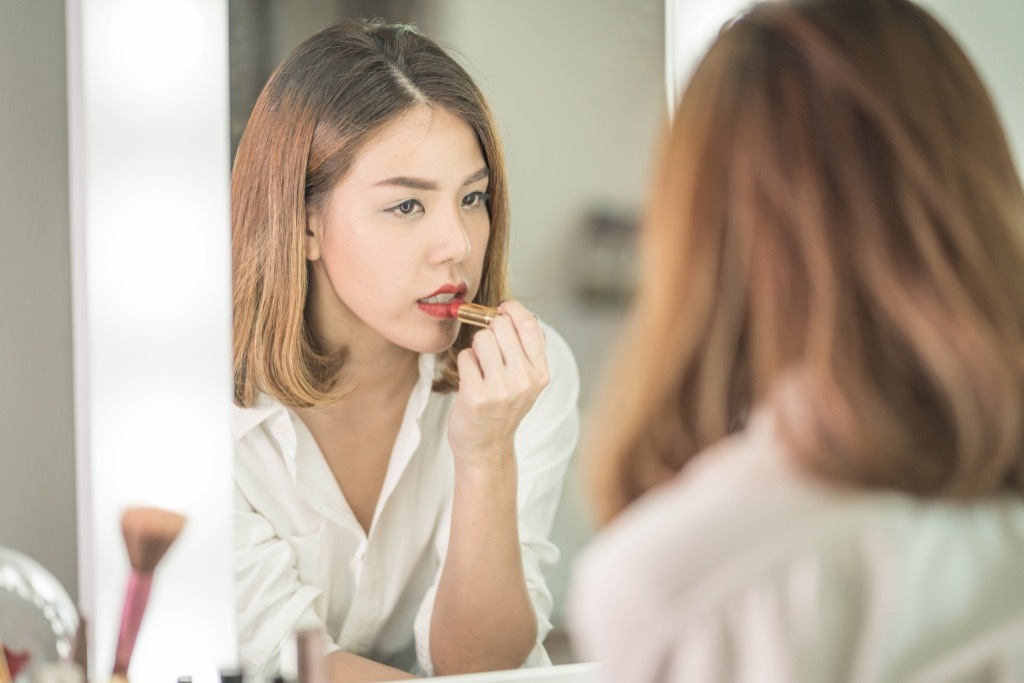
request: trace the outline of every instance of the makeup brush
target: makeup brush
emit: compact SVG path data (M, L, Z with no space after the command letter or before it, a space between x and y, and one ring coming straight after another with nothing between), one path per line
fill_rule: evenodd
M0 640L0 683L12 683L13 677L8 667L7 649L3 644L2 640Z
M150 594L154 570L183 528L186 517L171 511L157 508L138 507L126 509L122 516L122 531L132 569L126 591L119 632L113 673L114 677L126 678L134 646Z
M28 664L31 658L30 653L26 650L17 652L9 648L0 641L0 680L4 683L8 683L18 676L19 672Z
M500 312L496 309L477 304L469 303L462 301L453 301L448 306L448 313L451 318L456 318L462 322L481 327L487 327L491 321L499 316Z

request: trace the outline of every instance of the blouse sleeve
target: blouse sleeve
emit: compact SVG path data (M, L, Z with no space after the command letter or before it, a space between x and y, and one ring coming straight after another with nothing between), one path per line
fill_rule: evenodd
M297 629L324 629L324 622L312 605L321 592L318 588L300 582L296 566L300 548L277 535L269 522L254 509L236 484L234 505L236 593L241 665L258 678L275 675L281 666L282 646ZM328 639L326 652L338 651L339 647Z
M560 552L548 538L559 503L565 476L579 437L579 414L578 409L579 375L573 354L564 339L548 325L542 323L546 336L550 381L520 425L515 438L518 478L517 498L519 522L518 527L526 587L537 619L537 642L522 666L539 666L551 663L542 643L551 629L552 597L544 576L545 568L557 562ZM415 632L418 664L423 674L433 675L429 644L429 630L440 567L435 582L426 596L416 617ZM440 554L443 559L449 532L444 529L439 540Z

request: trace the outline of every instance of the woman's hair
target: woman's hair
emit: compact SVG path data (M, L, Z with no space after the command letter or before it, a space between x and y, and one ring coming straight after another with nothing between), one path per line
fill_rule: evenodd
M232 177L233 329L234 399L239 406L252 406L261 392L297 408L334 401L346 395L338 380L346 351L331 353L320 346L307 317L308 267L305 254L307 216L324 208L334 187L347 174L364 145L384 126L417 105L446 111L464 120L477 134L489 171L489 213L491 226L477 301L493 307L505 298L509 215L503 153L494 121L484 96L468 74L443 49L410 26L350 19L308 38L275 70L256 103L237 152ZM456 355L471 344L472 332L464 327L452 348L442 354L435 390L451 391L458 385Z
M590 437L592 485L603 521L684 466L695 454L742 426L749 411L770 404L792 459L804 470L840 484L968 500L1024 485L1024 194L992 102L968 60L943 27L908 0L812 0L759 4L724 27L683 94L652 185L641 236L641 282L629 325Z

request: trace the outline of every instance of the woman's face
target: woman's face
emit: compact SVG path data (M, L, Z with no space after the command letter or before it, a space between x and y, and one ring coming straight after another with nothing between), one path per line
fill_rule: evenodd
M458 324L446 316L446 303L454 298L474 299L479 285L490 227L487 205L488 171L476 134L466 122L442 109L419 106L384 126L365 146L347 175L335 187L324 210L310 216L306 255L311 264L310 313L315 329L329 349L384 343L420 353L438 353L454 343Z

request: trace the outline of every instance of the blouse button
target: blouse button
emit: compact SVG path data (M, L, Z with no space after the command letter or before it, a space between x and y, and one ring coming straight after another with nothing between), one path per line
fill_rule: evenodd
M365 546L361 546L353 555L350 561L350 567L357 580L358 581L362 571L366 555L366 551Z

